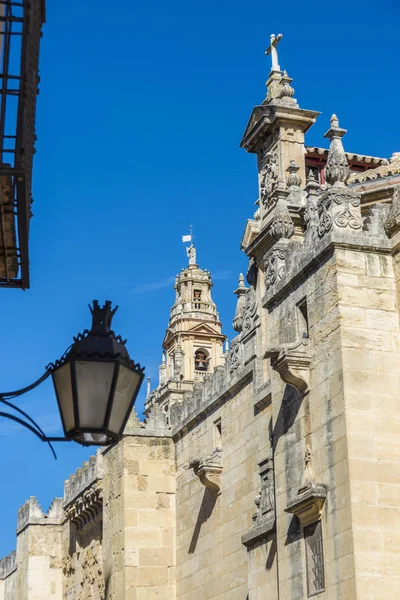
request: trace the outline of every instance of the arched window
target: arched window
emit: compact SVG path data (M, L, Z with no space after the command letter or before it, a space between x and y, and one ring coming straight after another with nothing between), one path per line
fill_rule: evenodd
M198 349L195 353L195 370L198 371L208 371L209 367L209 355L207 351L203 349Z

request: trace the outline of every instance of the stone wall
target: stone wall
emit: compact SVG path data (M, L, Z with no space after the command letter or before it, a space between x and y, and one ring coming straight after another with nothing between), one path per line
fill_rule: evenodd
M258 463L269 455L269 437L270 405L254 416L253 383L245 380L244 386L206 417L176 438L177 470L177 599L184 600L191 598L246 598L248 587L247 551L240 538L252 524L252 516L256 509L254 500L260 489ZM194 461L210 455L218 447L222 448L222 474L220 480L220 494L203 485L190 464Z
M174 445L170 435L164 436L162 431L158 432L138 428L135 434L127 435L121 443L104 454L105 473L104 488L104 540L103 551L106 588L109 600L118 600L122 599L143 600L158 598L173 600L175 596L175 463Z

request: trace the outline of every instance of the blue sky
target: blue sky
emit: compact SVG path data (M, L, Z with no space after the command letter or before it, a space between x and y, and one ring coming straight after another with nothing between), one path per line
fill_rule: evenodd
M388 157L400 148L398 49L399 8L394 0L371 4L338 0L335 4L311 0L305 6L298 2L275 3L258 0L169 0L120 0L114 10L108 0L80 0L78 11L67 1L47 0L47 16L41 52L41 79L37 121L38 142L34 168L34 218L31 223L31 287L30 291L5 290L1 291L2 325L0 374L2 392L28 385L43 373L45 365L62 354L74 335L89 325L88 301L110 299L120 307L113 321L116 332L127 338L130 356L146 366L146 374L156 381L161 345L173 296L173 277L187 262L180 236L194 223L199 264L214 274L214 296L227 334L232 337L231 322L235 307L234 291L239 273L247 268L239 246L246 219L252 216L257 195L256 160L238 146L252 108L263 100L270 61L264 54L271 32L284 34L280 47L280 64L294 80L295 95L302 107L323 112L307 138L308 145L327 145L322 135L328 129L330 115L335 112L348 133L343 142L348 151ZM59 461L54 461L46 446L19 428L3 420L0 424L3 492L0 498L0 556L13 550L17 508L31 495L36 495L46 511L53 497L63 494L63 482L91 453L73 444L58 445ZM21 406L29 411L50 435L59 435L59 419L50 382L20 399Z

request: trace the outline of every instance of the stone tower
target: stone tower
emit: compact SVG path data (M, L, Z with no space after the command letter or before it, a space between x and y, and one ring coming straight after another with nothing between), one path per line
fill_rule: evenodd
M211 295L211 289L213 285L210 271L202 269L197 265L196 250L193 244L187 250L189 265L177 275L174 286L176 295L174 303L171 309L167 330L162 344L163 352L162 362L159 369L160 374L158 387L155 393L147 401L146 410L157 397L157 403L163 406L167 413L168 409L167 405L172 398L170 392L177 392L179 396L183 390L191 389L194 383L203 381L205 377L213 372L215 368L224 363L223 345L226 338L221 332L221 325L216 307Z

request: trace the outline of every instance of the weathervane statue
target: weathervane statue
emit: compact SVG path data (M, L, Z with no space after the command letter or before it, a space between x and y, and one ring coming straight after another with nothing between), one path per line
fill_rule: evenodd
M189 260L189 265L196 265L196 250L193 243L194 236L193 235L193 227L194 226L190 225L189 229L191 234L182 236L182 242L187 243L185 242L190 242L190 246L186 248L186 252Z

